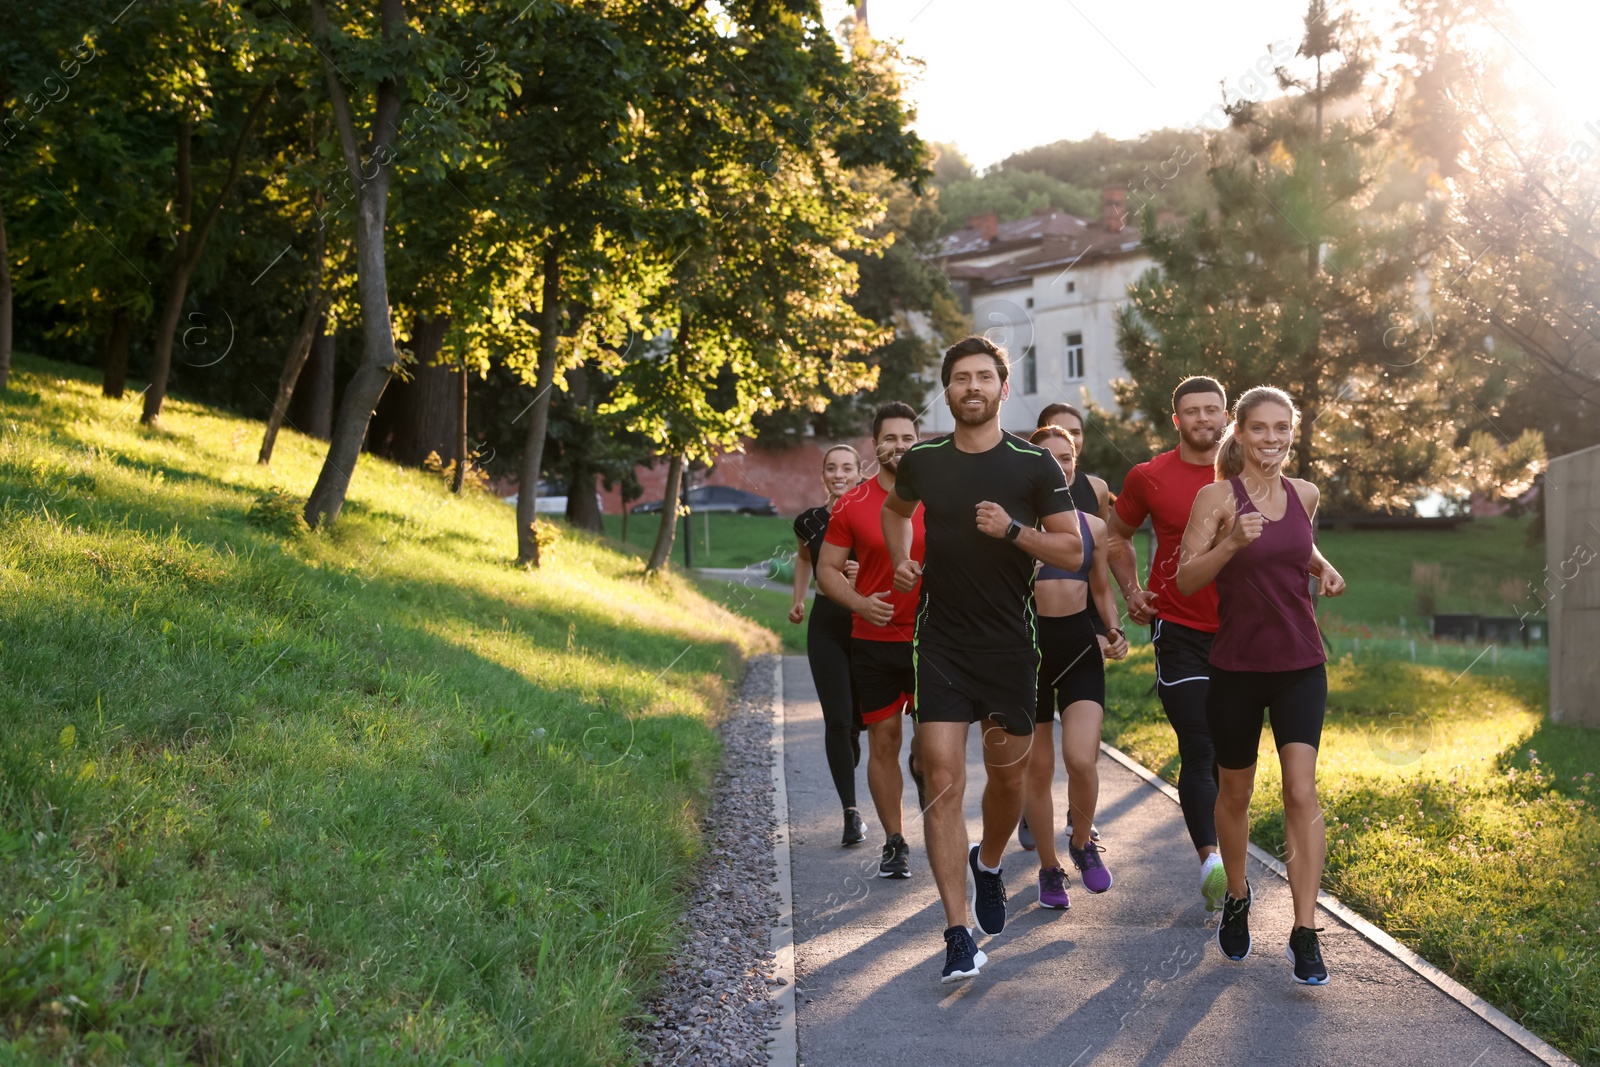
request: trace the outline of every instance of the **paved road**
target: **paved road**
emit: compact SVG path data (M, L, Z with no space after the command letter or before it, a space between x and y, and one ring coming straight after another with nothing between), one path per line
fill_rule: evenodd
M907 818L914 877L902 883L874 877L882 833L874 826L863 846L840 848L840 815L824 760L820 711L805 658L786 657L784 664L786 780L790 807L800 1063L808 1067L974 1064L1062 1065L1251 1064L1489 1067L1539 1064L1532 1055L1325 912L1318 912L1333 983L1318 989L1295 985L1282 952L1292 915L1287 884L1253 861L1255 954L1238 964L1218 954L1196 884L1198 870L1176 804L1120 765L1102 756L1099 826L1116 884L1107 894L1091 897L1073 878L1070 912L1043 911L1035 903L1036 862L1013 842L1005 860L1012 915L1003 934L982 944L990 959L979 978L942 986L943 918L926 864L919 819ZM984 778L974 730L966 811L974 841L979 831L977 798ZM863 810L871 817L864 761L858 775ZM1057 779L1056 811L1065 812L1065 786ZM907 781L906 812L916 812L914 791Z

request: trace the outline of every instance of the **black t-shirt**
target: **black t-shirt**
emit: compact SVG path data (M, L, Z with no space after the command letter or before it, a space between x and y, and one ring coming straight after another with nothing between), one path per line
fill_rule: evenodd
M925 525L925 555L915 640L956 652L1011 652L1037 648L1032 598L1033 558L1010 542L981 533L976 524L976 505L984 501L996 503L1023 526L1034 526L1044 517L1075 509L1060 466L1047 451L1006 432L997 446L980 454L957 450L952 434L917 444L902 457L896 476L896 491L902 500L923 502Z
M1074 479L1070 487L1070 494L1077 509L1090 515L1099 516L1099 501L1097 492L1088 475L1080 470L1076 470ZM1087 600L1087 608L1090 622L1097 634L1106 635L1106 623L1100 617L1092 591ZM1105 546L1095 546L1103 549Z
M823 506L817 506L803 512L794 519L793 528L799 540L805 544L810 554L811 564L815 567L820 557L820 551L827 529L830 516L829 510Z
M1088 475L1079 469L1070 487L1070 494L1076 508L1089 514L1099 516L1099 502L1097 493Z

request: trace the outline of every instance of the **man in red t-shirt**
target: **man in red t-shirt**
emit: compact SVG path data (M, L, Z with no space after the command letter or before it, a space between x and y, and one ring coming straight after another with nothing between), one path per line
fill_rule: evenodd
M915 689L913 642L919 585L902 594L893 588L894 567L885 543L881 519L884 501L894 490L900 459L918 440L917 413L906 403L892 402L880 406L874 416L872 432L879 473L844 493L832 511L816 568L818 588L830 599L852 610L851 672L868 735L868 786L887 838L879 865L879 878L909 878L908 847L903 836L901 798L904 784L898 761L902 743L901 714L912 714ZM912 559L922 562L924 534L921 508L914 514ZM853 549L859 566L854 585L845 577L844 567Z
M1213 378L1197 376L1183 380L1173 393L1173 423L1179 434L1179 446L1134 467L1127 476L1108 523L1108 555L1112 572L1123 593L1131 621L1151 624L1160 700L1177 736L1181 760L1178 789L1186 825L1201 862L1201 889L1208 911L1220 909L1227 877L1218 854L1214 812L1217 795L1215 752L1205 716L1211 642L1218 628L1217 592L1211 584L1186 597L1176 585L1178 554L1198 491L1215 481L1214 459L1228 420L1225 391ZM1156 541L1147 588L1140 590L1132 536L1147 517L1152 521Z

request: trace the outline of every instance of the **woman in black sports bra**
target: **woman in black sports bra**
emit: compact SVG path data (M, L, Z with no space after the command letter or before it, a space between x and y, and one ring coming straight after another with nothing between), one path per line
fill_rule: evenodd
M1068 774L1069 820L1071 831L1068 854L1089 893L1103 893L1113 884L1092 834L1098 791L1097 758L1105 696L1104 657L1122 659L1129 647L1123 630L1111 624L1104 638L1096 635L1088 609L1091 594L1103 620L1120 621L1108 576L1104 521L1080 510L1077 514L1085 550L1082 568L1073 572L1042 564L1035 575L1034 586L1040 666L1036 694L1036 725L1024 793L1024 817L1032 832L1040 858L1039 903L1043 908L1068 909L1067 876L1056 855L1052 790L1054 765L1053 723L1058 710L1062 721L1062 754ZM1029 440L1054 454L1071 484L1075 470L1074 440L1062 429L1052 425L1037 430Z
M807 632L807 655L824 718L826 754L831 775L843 809L843 845L854 845L865 839L865 825L857 808L855 771L859 758L859 735L850 666L852 612L816 590ZM806 620L805 597L827 528L832 508L841 496L860 481L860 456L850 445L836 445L823 454L822 485L828 494L827 504L804 511L793 521L797 541L793 600L788 619L797 625ZM853 559L845 566L845 576L854 582L857 565Z

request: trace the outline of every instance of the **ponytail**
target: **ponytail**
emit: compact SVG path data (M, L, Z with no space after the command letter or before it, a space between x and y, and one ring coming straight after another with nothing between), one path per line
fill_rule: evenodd
M1244 447L1234 434L1236 422L1230 422L1224 432L1215 460L1216 480L1224 481L1242 474L1244 465Z

